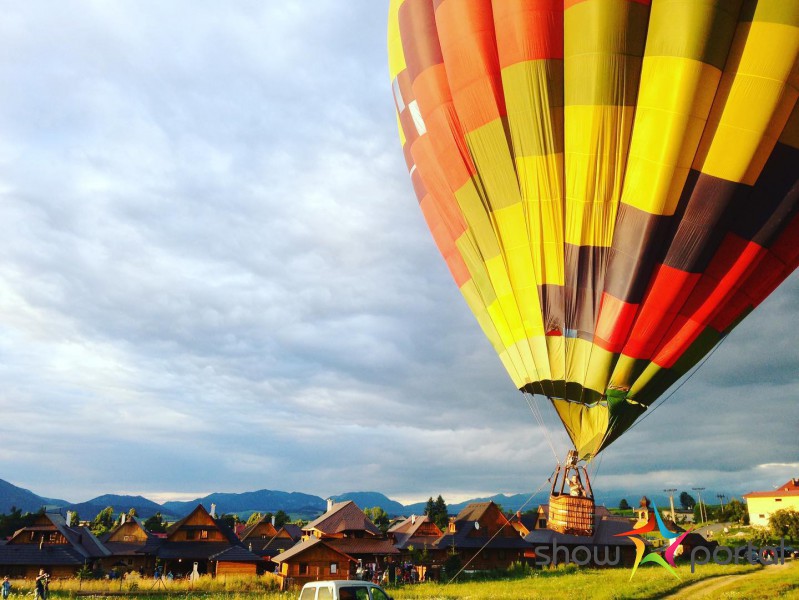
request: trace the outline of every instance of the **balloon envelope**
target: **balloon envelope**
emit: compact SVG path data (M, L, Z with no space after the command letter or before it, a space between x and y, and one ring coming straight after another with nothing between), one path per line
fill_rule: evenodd
M423 214L458 287L518 389L550 398L581 457L594 456L633 424L657 398L692 367L799 265L799 108L799 2L789 0L391 0L388 37L390 71L404 155Z

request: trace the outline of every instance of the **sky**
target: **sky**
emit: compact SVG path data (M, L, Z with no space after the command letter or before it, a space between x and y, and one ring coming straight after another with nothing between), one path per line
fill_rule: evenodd
M0 42L0 478L44 496L80 502L105 493L141 494L153 500L192 499L214 491L284 490L326 496L370 489L405 503L442 494L450 503L482 495L531 492L543 487L556 461L533 417L469 312L429 235L411 187L399 144L385 50L387 2L369 0L296 2L144 0L33 2L4 3ZM592 466L596 491L624 489L636 493L700 486L733 494L772 487L799 475L799 355L794 331L799 323L799 280L795 274L729 337L700 370L659 408L611 447Z

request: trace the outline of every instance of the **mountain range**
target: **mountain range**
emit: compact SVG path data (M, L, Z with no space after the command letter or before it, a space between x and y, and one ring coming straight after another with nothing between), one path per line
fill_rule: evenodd
M138 516L145 519L159 512L168 521L178 520L200 503L209 510L214 503L218 514L234 513L244 520L254 512L276 512L280 509L295 518L310 520L325 512L327 503L322 497L301 493L270 490L265 489L251 492L235 493L214 493L189 501L169 501L159 504L141 496L106 494L81 503L43 497L0 479L0 514L9 514L13 506L25 512L35 512L44 506L46 510L76 511L83 520L91 519L106 507L111 506L115 512L128 512L132 507ZM427 502L403 505L378 492L350 492L330 497L335 502L351 500L363 509L379 506L391 516L423 514ZM500 505L507 512L521 510L534 510L539 504L548 502L547 493L541 492L531 499L531 494L498 495L471 499L458 503L448 504L449 514L456 514L470 503L492 501ZM624 497L632 507L638 504L638 493L616 491L602 494L597 500L609 507L616 507ZM657 506L666 507L670 503L667 496L652 495ZM715 498L715 492L708 491L704 498Z

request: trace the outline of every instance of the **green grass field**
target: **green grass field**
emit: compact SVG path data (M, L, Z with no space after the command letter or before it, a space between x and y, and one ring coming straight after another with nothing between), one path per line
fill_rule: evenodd
M799 559L780 566L766 567L743 565L718 566L714 565L699 566L693 575L687 565L678 567L679 581L658 565L640 567L632 579L628 568L580 569L570 566L556 569L536 571L529 576L483 581L459 582L446 585L430 583L387 589L396 600L483 600L506 599L619 600L628 599L645 600L669 597L739 599L754 600L780 598L799 600ZM286 600L298 597L298 591L280 593L274 589L275 581L271 577L253 578L232 577L227 579L204 578L190 587L186 582L169 582L166 594L150 580L128 583L102 581L82 582L71 580L54 581L51 587L51 600L75 599L79 593L95 592L94 598L117 598L121 595L141 595L144 600L175 600L182 597L194 600ZM16 581L10 600L30 600L33 596L32 582ZM111 591L113 596L103 593Z

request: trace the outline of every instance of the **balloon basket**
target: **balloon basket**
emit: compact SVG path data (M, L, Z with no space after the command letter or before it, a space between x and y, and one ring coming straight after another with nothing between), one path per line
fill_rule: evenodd
M549 511L547 528L560 533L581 536L592 536L594 532L594 526L595 505L589 477L584 467L577 465L577 453L571 450L565 464L557 467L553 479L549 503Z

